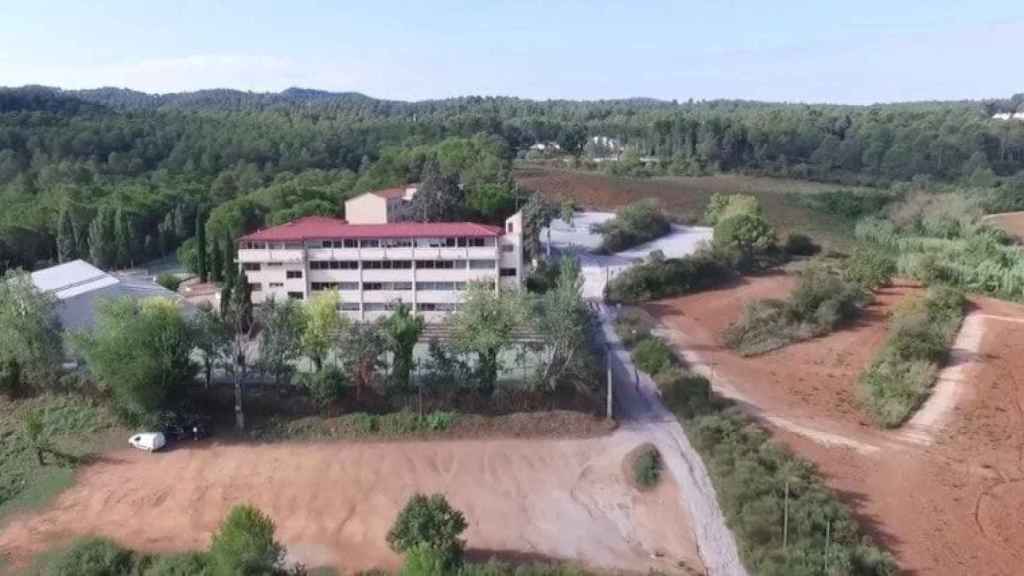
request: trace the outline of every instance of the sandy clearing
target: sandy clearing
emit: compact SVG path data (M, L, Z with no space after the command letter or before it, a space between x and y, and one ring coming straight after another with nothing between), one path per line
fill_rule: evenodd
M1015 237L1020 241L1024 241L1024 212L1019 211L997 214L993 214L982 217L985 223L1003 230L1008 234Z
M1024 556L1024 525L1019 514L1024 501L1024 354L1023 306L982 297L971 298L974 308L955 347L964 349L969 361L960 363L954 402L932 409L933 426L926 431L932 441L923 445L909 442L904 431L883 431L873 427L856 405L856 378L884 339L886 310L915 289L901 286L882 293L873 316L853 328L754 358L741 358L724 348L718 338L723 328L740 315L745 300L784 295L790 288L785 277L756 278L726 289L655 303L645 307L659 316L680 344L701 358L712 358L717 389L720 382L771 423L775 434L800 455L816 463L829 485L849 504L868 531L895 553L905 574L1019 575ZM848 444L825 442L820 432L878 448L867 451ZM786 422L810 429L795 429Z
M595 567L642 572L653 570L679 572L677 562L701 569L688 514L670 476L653 491L642 493L630 488L623 474L622 458L645 439L641 435L624 430L605 437L576 440L286 444L256 445L211 445L151 455L122 450L83 470L77 483L44 512L14 518L0 534L0 550L18 563L48 546L81 534L99 533L141 550L164 551L203 548L230 506L248 501L274 517L280 537L294 558L312 566L329 565L351 571L375 567L396 568L400 561L386 546L385 535L403 503L415 492L442 492L465 514L470 525L466 535L470 552L484 558L493 554L515 558L538 556L575 560Z

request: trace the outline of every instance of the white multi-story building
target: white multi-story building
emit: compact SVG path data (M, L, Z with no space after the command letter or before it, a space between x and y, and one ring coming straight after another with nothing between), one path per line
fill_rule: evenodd
M346 203L346 214L358 215L358 220L384 223L356 223L329 217L308 217L243 236L239 241L238 260L250 282L254 304L270 298L307 299L323 291L339 291L341 311L354 320L368 321L387 316L399 301L408 304L428 321L439 321L458 307L468 282L492 282L496 290L505 287L518 287L524 282L522 216L519 212L508 219L504 228L466 222L432 223L401 222L389 223L386 214L391 212L386 203L378 203L377 210L386 211L385 215L372 214L372 203L366 200L369 193ZM366 210L352 211L352 203Z

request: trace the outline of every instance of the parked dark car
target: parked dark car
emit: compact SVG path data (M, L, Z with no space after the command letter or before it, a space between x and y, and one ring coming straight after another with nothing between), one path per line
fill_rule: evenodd
M198 415L178 414L171 414L165 419L162 431L168 442L195 440L200 440L209 436L209 419L203 416Z

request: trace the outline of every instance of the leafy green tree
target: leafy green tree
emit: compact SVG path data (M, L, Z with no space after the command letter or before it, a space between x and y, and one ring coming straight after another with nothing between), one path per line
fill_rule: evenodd
M301 340L301 350L313 362L316 372L320 372L323 368L324 361L335 347L338 335L347 328L347 319L338 312L340 305L340 297L336 291L328 291L316 295L309 299L303 306L304 325Z
M163 410L170 409L187 396L189 385L196 375L196 368L191 359L195 339L193 331L176 303L162 298L154 298L140 301L125 299L101 302L97 308L96 327L90 332L76 335L75 344L86 360L89 370L100 384L111 391L119 411L129 422L138 423Z
M538 333L544 337L543 363L540 379L553 389L566 377L575 377L583 380L592 362L592 355L589 348L589 334L593 320L590 310L582 296L582 280L579 264L574 258L563 257L560 263L559 272L554 288L544 293L537 301L537 312L534 316Z
M424 222L440 222L461 220L466 203L465 194L459 184L457 177L442 173L439 163L434 159L424 164L422 181L408 208L408 218L413 221Z
M274 299L269 299L258 305L254 311L255 319L260 328L259 347L261 368L273 375L275 384L280 384L284 380L289 379L294 370L294 364L301 356L301 345L304 323L302 306L293 299L287 298L280 302Z
M362 389L372 384L378 371L384 366L382 356L387 349L387 343L380 323L355 323L342 334L339 352L346 372L350 381L354 383L356 387L357 398L360 397Z
M7 271L0 280L0 366L4 367L8 390L18 392L25 384L41 388L55 384L63 355L63 345L56 308L57 303L52 295L39 292L34 286L28 274L18 271Z
M246 345L253 337L252 331L257 326L253 319L253 307L251 297L251 287L248 283L244 269L238 268L237 288L226 284L221 291L221 317L228 331L231 342L231 361L230 366L233 374L235 398L236 428L244 429L245 423L243 406L244 400L244 390L242 375L247 366Z
M231 343L230 328L216 310L208 303L202 303L190 319L195 339L194 345L201 356L202 369L205 387L210 388L212 380L213 371L217 363L230 359L230 347Z
M118 207L115 213L114 220L114 265L119 268L126 268L132 266L133 254L132 245L134 241L132 227L127 211L122 207Z
M461 562L465 544L461 537L468 525L463 514L451 506L445 497L441 494L426 495L418 493L412 496L400 512L387 536L387 541L392 550L399 553L406 553L422 546L441 554L448 568L457 567Z
M477 369L481 387L486 391L493 390L498 377L500 352L512 345L513 332L525 324L527 317L527 297L518 290L497 291L491 282L470 283L466 291L461 308L450 317L453 343L458 351L475 354L477 359Z
M213 537L209 553L209 567L211 576L274 576L282 571L285 555L285 548L275 540L275 525L269 517L250 505L236 505L229 513Z
M424 328L424 321L422 317L412 313L411 307L401 302L394 311L383 323L384 331L387 337L387 344L394 357L393 378L396 383L401 386L408 386L413 368L413 358L414 348Z
M713 241L716 248L738 255L746 263L752 262L756 255L767 251L775 247L776 239L774 228L762 218L748 213L740 213L721 220L716 224L713 234Z

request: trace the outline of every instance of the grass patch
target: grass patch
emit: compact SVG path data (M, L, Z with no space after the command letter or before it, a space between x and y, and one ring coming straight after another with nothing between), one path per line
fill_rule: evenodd
M773 442L768 432L754 423L732 401L715 396L707 379L671 367L655 375L667 406L674 412L707 466L728 525L736 536L741 558L751 573L766 575L827 575L890 576L898 571L894 559L865 535L847 508L827 487L813 465ZM789 520L786 549L782 545L787 486Z
M870 293L854 282L843 278L836 272L821 264L811 265L801 273L797 287L787 300L769 299L755 301L748 304L741 319L725 330L724 337L725 343L745 356L760 354L780 348L792 343L825 335L856 318L870 299Z
M371 414L363 412L352 413L329 418L309 417L300 419L272 418L264 427L253 431L253 437L264 440L323 440L368 439L376 438L389 439L437 434L444 433L452 427L458 416L456 412L436 411L425 414L422 418L414 412L407 410L383 414Z
M941 365L947 360L949 348L963 319L966 300L959 290L947 287L932 287L925 297L910 301L896 311L890 321L889 334L884 347L860 378L864 400L869 410L880 425L891 428L899 426L921 405L930 393Z
M0 399L0 522L10 514L43 506L72 484L77 467L94 455L127 437L127 431L119 427L110 411L85 398L68 395L44 395L34 398L12 401ZM44 465L39 465L34 444L28 439L25 429L26 418L33 413L37 414L43 425L43 435L47 448L44 452Z

